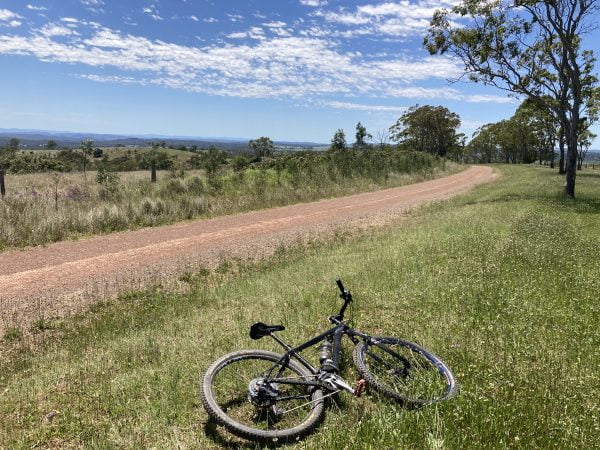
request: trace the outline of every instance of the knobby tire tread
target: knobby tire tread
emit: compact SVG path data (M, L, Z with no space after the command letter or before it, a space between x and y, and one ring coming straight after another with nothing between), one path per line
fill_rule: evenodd
M311 433L320 423L325 413L324 408L323 394L320 389L314 392L312 400L315 400L315 407L305 421L297 426L289 429L268 431L253 429L231 419L221 409L213 398L211 385L214 377L220 369L226 366L228 361L243 357L250 359L255 358L276 362L280 360L282 355L274 352L259 350L242 350L227 354L215 361L205 372L201 380L201 398L203 406L211 418L217 423L239 437L252 441L267 444L292 442L300 439ZM310 375L308 370L291 359L288 364L291 369L306 377Z
M353 357L354 363L358 371L367 382L367 386L405 406L418 407L424 406L446 400L456 395L458 391L458 387L453 374L449 368L436 356L419 345L412 342L392 337L377 337L376 339L380 339L392 341L407 348L416 350L432 363L440 364L443 371L450 379L446 381L450 386L446 393L440 397L432 400L427 400L411 398L400 394L378 379L369 369L365 360L366 342L361 342L356 345L353 352Z

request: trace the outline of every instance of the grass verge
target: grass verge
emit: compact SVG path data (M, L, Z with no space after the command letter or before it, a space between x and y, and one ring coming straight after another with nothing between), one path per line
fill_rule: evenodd
M503 177L464 196L418 210L399 228L355 237L343 236L325 246L282 252L264 264L239 268L234 276L223 273L189 275L190 293L166 294L157 288L124 296L118 304L100 307L79 321L67 322L59 338L48 337L46 344L35 350L13 341L13 350L0 369L0 447L23 448L31 446L109 448L115 447L198 448L236 447L240 441L210 425L198 401L198 377L211 361L230 350L257 347L247 336L249 324L257 320L285 324L289 329L280 335L293 343L303 340L327 327L326 317L339 307L333 280L339 274L355 294L355 324L364 331L396 335L417 341L436 353L454 369L462 389L457 399L413 412L368 395L358 399L342 397L328 409L325 422L314 434L294 447L343 449L384 448L593 448L600 445L600 417L598 372L600 357L600 265L597 258L600 253L600 176L584 173L579 177L577 201L561 199L561 179L549 170L524 167L502 167ZM345 376L352 381L354 374L347 348ZM265 339L257 346L274 349Z

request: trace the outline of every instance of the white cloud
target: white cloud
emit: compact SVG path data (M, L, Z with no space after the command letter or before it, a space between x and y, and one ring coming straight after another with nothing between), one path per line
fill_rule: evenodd
M37 11L44 11L48 9L47 7L41 6L36 6L29 4L25 6L27 7L26 8L30 10Z
M299 0L302 5L314 7L319 7L324 6L328 4L328 0Z
M261 24L266 27L273 28L281 28L286 26L287 24L286 22L280 21L274 21L270 22Z
M465 97L469 102L476 103L490 103L511 104L518 104L519 102L518 100L512 97L505 96L487 95L483 95L480 94L476 95L469 95Z
M0 21L6 21L23 18L23 17L16 13L6 9L0 9Z
M228 38L237 39L242 39L248 37L248 36L247 32L235 32L227 35Z
M361 104L348 102L334 101L323 102L323 105L336 109L355 110L371 112L402 113L404 113L409 107L403 106L372 105L370 104Z
M94 81L162 86L189 91L225 96L261 98L286 97L316 101L320 99L361 96L371 98L450 99L471 102L506 103L506 97L475 95L464 95L452 88L428 88L417 86L420 81L431 79L445 79L458 76L462 71L458 63L447 57L408 58L395 56L374 60L357 52L345 52L327 38L265 35L263 28L253 27L245 31L229 34L228 38L249 39L253 41L216 44L204 47L186 46L122 33L91 22L86 22L73 18L62 18L59 24L51 23L25 36L0 35L0 54L31 55L46 62L75 63L100 68L108 73L85 77ZM398 107L379 105L364 105L339 101L334 104L337 108L379 111L399 111Z
M5 9L0 9L0 27L12 27L10 28L19 27L22 23L22 21L17 19L22 19L22 16L9 10Z
M67 27L57 24L47 24L40 29L39 32L41 34L48 37L57 36L63 36L78 35L78 33L71 28Z
M231 22L241 22L244 18L242 15L236 14L227 14L227 15Z
M97 7L104 6L104 4L105 4L103 0L80 0L82 4L88 6Z
M188 17L193 21L198 22L199 20L195 15L192 15Z
M162 21L164 20L160 15L155 5L150 5L148 6L143 8L142 11L143 12L152 18L153 20L158 21Z
M208 23L215 23L219 20L213 17L208 17L203 19L203 22Z
M337 11L320 11L315 14L324 17L326 21L352 27L362 27L345 32L345 36L373 34L378 35L409 36L418 35L427 29L436 9L449 8L458 4L459 0L442 0L438 1L428 0L420 0L412 2L404 0L397 2L387 2L357 6L353 12L342 8Z

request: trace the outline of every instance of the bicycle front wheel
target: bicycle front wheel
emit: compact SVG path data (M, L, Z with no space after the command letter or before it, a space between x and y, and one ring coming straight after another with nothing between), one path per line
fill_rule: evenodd
M258 350L245 350L228 354L215 361L206 371L201 382L201 396L203 404L208 413L218 424L222 425L234 434L246 439L263 443L288 442L301 438L312 431L318 424L324 413L324 404L322 390L317 387L301 383L315 381L315 377L305 368L294 361L281 361L282 355L273 352Z
M354 351L354 362L358 370L371 388L407 406L422 406L441 401L449 398L456 394L458 388L454 376L450 370L440 359L417 344L392 337L375 337L368 341L357 344Z

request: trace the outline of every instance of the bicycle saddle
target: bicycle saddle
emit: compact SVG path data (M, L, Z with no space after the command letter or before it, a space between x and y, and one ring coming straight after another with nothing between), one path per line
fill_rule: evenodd
M282 331L286 328L282 325L268 325L261 322L258 322L253 324L250 328L250 336L254 341L268 335L275 331Z

